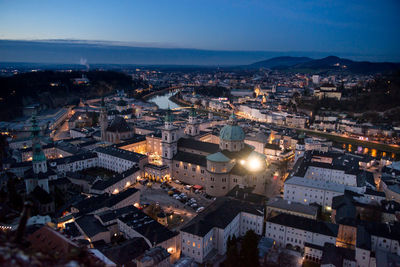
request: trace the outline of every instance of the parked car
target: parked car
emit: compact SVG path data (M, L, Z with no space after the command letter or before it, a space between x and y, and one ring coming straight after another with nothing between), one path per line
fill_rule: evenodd
M184 187L186 190L190 190L192 187L193 186L187 185Z
M177 184L181 184L182 183L178 180L173 181Z
M204 207L200 207L195 211L198 213L202 212L205 208Z

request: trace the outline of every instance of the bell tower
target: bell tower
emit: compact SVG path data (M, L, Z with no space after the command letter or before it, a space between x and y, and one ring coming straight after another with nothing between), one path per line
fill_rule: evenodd
M31 129L32 137L32 162L33 172L32 176L25 179L25 183L26 189L27 194L31 193L38 185L48 193L49 191L47 172L48 171L47 166L47 160L41 145L40 140L40 135L41 129L38 124L35 113L31 118L32 125Z
M163 163L169 163L170 160L176 155L177 151L178 132L178 128L173 125L173 117L171 113L171 111L168 107L167 113L164 119L164 127L162 130L162 141L161 139L162 147L162 153Z
M185 134L190 136L193 137L194 137L200 134L198 119L197 121L197 115L193 105L192 106L189 113L188 123L186 126L185 130Z
M105 107L104 97L102 97L101 107L99 119L100 129L101 127L101 140L103 141L107 141L106 134L106 130L108 125L107 112L106 105Z
M32 136L32 156L33 170L35 174L41 173L39 172L46 173L47 171L47 160L42 148L40 141L40 132L41 130L39 126L35 115L33 115L32 118L32 130L31 128Z

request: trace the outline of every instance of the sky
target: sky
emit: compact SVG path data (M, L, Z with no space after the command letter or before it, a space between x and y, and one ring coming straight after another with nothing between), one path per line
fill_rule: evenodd
M400 36L400 0L281 0L271 1L199 0L195 1L157 0L126 1L122 0L107 1L99 0L54 0L50 1L40 0L0 0L0 39L25 40L60 39L109 41L140 46L175 48L190 48L214 50L265 51L302 51L335 52L368 55L381 55L399 58Z

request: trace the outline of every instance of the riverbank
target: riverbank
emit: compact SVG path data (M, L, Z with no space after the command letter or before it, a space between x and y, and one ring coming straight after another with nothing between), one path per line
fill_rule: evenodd
M172 96L168 99L178 105L188 107L192 106L192 103L188 102L176 97L175 95ZM211 112L212 113L219 116L224 117L229 117L229 114L227 113L211 111L210 110L196 107L196 111L202 112L203 113L207 113L207 114Z
M353 145L365 147L370 149L374 149L382 151L387 152L398 154L400 155L400 147L386 144L378 143L367 141L358 140L353 138L341 136L333 134L322 132L317 132L312 130L302 129L298 129L298 131L303 132L309 135L314 136L321 137L340 143L345 143Z
M160 90L152 92L144 96L142 96L142 100L146 101L150 98L155 96L165 94L165 93L170 91L177 90L182 87L170 87Z

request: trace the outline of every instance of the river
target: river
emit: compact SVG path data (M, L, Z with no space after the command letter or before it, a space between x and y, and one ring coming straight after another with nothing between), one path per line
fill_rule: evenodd
M168 106L172 109L180 107L179 105L168 99L176 93L174 92L169 92L161 95L156 95L148 100L148 102L150 102L154 103L161 109L167 109L168 107Z

